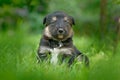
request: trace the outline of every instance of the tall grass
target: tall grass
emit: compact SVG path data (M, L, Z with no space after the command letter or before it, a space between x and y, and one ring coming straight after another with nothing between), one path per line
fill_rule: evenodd
M81 36L75 36L74 39L74 43L77 47L79 49L90 58L90 67L88 68L84 67L84 65L80 64L82 65L75 64L71 67L67 68L66 64L58 65L52 65L46 62L44 62L40 64L38 64L36 58L36 54L40 38L40 34L31 34L25 33L27 32L23 30L19 30L17 31L10 31L3 33L1 31L0 36L0 80L120 80L120 65L119 60L120 62L119 54L115 54L117 55L113 57L108 54L112 54L111 50L107 49L106 50L106 44L104 44L105 46L100 46L100 41L97 39L93 37Z

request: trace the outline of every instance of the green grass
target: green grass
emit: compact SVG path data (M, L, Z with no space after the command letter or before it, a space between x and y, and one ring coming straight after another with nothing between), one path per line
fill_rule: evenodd
M74 39L74 43L77 47L80 50L90 58L90 67L88 68L84 67L81 63L81 65L75 64L70 68L67 67L66 64L58 65L55 66L47 63L48 62L45 62L41 64L37 64L36 54L39 42L41 35L39 34L29 34L23 31L19 31L13 32L10 31L6 33L0 33L0 80L120 80L120 61L119 54L116 54L116 56L112 57L112 50L109 49L110 45L107 47L106 43L105 45L104 43L102 47L101 44L100 40L93 37L81 36L74 36L73 41ZM118 48L118 53L120 52Z

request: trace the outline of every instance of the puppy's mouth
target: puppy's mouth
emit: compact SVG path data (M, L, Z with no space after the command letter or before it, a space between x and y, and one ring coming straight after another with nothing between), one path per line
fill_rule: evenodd
M65 30L63 28L59 28L57 31L57 38L59 39L63 39L65 36Z
M63 39L65 37L61 34L59 34L58 37L59 39Z
M67 36L69 35L62 34L58 34L55 36L53 36L53 39L60 41L63 41L67 39L65 38L69 38Z

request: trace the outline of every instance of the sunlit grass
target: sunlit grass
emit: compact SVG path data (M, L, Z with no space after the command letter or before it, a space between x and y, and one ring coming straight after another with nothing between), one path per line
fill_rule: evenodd
M52 65L46 62L44 62L40 64L37 63L36 54L37 56L37 50L39 43L41 35L42 34L29 34L23 31L16 31L18 32L2 33L0 35L0 77L1 78L0 80L34 80L68 80L118 80L120 79L119 74L120 76L120 69L119 71L120 65L119 60L119 55L112 57L106 54L106 51L103 51L105 50L100 48L103 47L98 45L99 40L97 39L84 36L74 36L73 41L74 39L74 43L80 51L87 55L90 59L90 67L88 68L84 67L84 65L80 64L82 65L75 64L71 67L67 67L66 64L58 65ZM109 53L112 54L112 53L113 52Z

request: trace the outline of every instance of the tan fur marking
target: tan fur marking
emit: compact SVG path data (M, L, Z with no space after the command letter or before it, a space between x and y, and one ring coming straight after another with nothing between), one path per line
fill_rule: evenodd
M74 32L73 33L73 29L70 29L69 35L64 39L63 40L63 41L73 36Z
M58 38L62 39L63 37L63 35L58 35Z
M69 19L66 17L64 17L64 20L67 21Z
M73 29L70 29L69 37L73 36L73 33L74 35Z
M52 20L55 21L58 19L54 16L53 18L52 16Z
M45 30L44 28L44 33L47 37L51 38L52 37L49 30L49 26L46 26Z

